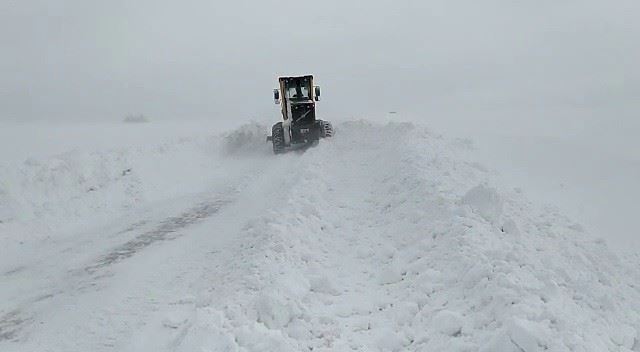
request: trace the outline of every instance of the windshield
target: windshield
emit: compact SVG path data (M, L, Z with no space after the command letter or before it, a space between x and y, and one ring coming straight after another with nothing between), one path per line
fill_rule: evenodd
M310 81L305 79L298 79L287 82L286 87L287 97L293 100L310 100Z

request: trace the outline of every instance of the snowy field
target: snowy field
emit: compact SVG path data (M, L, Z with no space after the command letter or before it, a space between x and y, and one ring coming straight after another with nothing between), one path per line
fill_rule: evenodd
M0 129L0 338L0 351L589 351L640 351L640 262L636 253L618 255L608 247L609 234L586 231L570 212L576 201L553 205L555 180L499 153L512 136L475 141L445 137L417 124L355 121L336 124L336 136L305 152L274 156L264 140L266 125L223 126L201 123L98 124L50 125L43 123L3 125ZM625 181L632 185L637 166L633 155L615 160L605 151L591 162L601 160L606 168L628 167L615 194L622 200ZM566 181L560 191L570 200L593 181L593 164L576 163L575 175L592 175ZM520 155L551 154L535 140L519 141ZM549 188L536 188L538 181L515 187L525 173L538 180L550 179ZM593 192L606 201L605 187ZM496 140L492 151L486 140Z

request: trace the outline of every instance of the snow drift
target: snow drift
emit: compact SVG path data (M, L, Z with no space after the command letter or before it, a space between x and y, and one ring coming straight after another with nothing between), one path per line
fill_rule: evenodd
M604 242L586 235L580 226L551 208L530 204L519 191L502 187L484 167L458 158L459 141L450 141L413 124L379 125L358 121L338 125L336 137L302 153L273 156L260 139L262 127L253 124L204 144L189 141L183 155L179 144L143 150L115 160L105 157L98 164L118 165L107 172L92 171L87 174L115 193L127 194L124 169L154 171L135 175L139 195L151 194L150 185L164 184L165 174L157 171L158 164L180 169L190 182L194 172L206 172L208 176L189 190L232 189L223 193L228 201L220 210L178 228L176 240L154 244L129 258L104 269L110 274L86 278L104 289L57 293L49 304L11 310L46 322L39 326L24 324L0 342L2 348L18 350L46 346L68 350L273 351L640 351L640 282L637 263L625 262L609 252ZM56 311L53 303L73 302L79 313ZM17 199L27 193L9 187L0 196ZM74 176L87 162L78 162L61 168ZM0 315L0 330L8 323L9 302ZM119 241L98 242L107 252ZM172 200L185 192L178 189L165 195ZM72 196L59 202L75 209ZM64 323L64 329L47 323L47 319ZM87 314L100 301L101 313ZM51 177L18 178L38 182ZM73 334L64 331L75 326L81 331ZM160 222L161 217L150 217L147 223ZM60 183L51 182L53 195ZM33 193L51 200L44 191ZM79 263L91 262L94 258L84 257ZM197 160L197 165L183 163L187 160ZM122 285L126 277L134 284Z
M215 308L219 325L193 330L185 337L187 342L204 332L229 336L231 350L272 350L489 351L638 350L639 294L622 263L607 251L603 243L589 239L576 224L549 209L536 209L516 192L487 186L492 178L476 166L457 161L445 141L419 127L408 125L373 126L363 122L340 126L343 134L332 143L308 152L298 162L302 166L291 177L292 188L278 207L245 231L251 247L240 245L232 262L235 278L216 290L215 297L205 311L196 310L195 321Z

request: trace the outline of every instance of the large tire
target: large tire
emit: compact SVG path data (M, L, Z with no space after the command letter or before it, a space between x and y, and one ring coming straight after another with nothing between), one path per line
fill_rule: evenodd
M334 133L334 130L332 124L328 121L326 121L322 120L321 122L320 120L321 129L320 134L321 138L328 138L333 137Z
M276 154L280 154L284 152L285 148L284 131L282 122L279 122L272 126L272 136L273 152Z

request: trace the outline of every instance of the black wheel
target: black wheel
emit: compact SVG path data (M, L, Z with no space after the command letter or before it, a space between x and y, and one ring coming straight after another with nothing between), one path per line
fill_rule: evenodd
M284 152L285 148L284 131L282 124L282 122L279 122L272 126L272 138L273 150L275 154L279 154Z
M334 130L331 123L328 121L321 120L323 121L320 121L320 125L321 129L320 134L322 138L328 138L333 136L334 134Z

